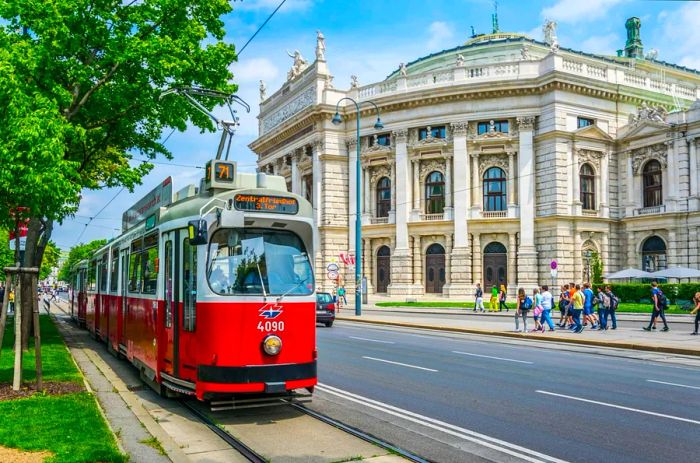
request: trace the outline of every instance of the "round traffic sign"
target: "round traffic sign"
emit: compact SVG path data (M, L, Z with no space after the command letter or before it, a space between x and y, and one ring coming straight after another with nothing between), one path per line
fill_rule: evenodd
M328 271L327 276L330 280L334 280L338 279L339 275L337 271Z
M550 266L550 267L552 270L556 270L557 268L557 264L556 260L552 260Z
M331 263L327 265L327 271L330 272L337 272L339 269L338 265L334 263Z

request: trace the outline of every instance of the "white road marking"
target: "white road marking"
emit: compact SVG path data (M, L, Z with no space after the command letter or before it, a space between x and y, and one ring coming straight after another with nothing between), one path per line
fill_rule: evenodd
M388 344L395 344L395 342L390 341L378 340L366 338L361 337L349 336L349 338L359 340L372 342Z
M700 387L696 386L685 385L676 383L664 382L665 381L649 380L648 378L647 382L656 383L661 384L674 386L687 388L700 390Z
M477 357L494 359L499 360L513 362L528 364L533 364L533 362L519 360L497 357L493 356L483 355L458 351L452 351L452 353Z
M514 444L473 431L387 404L358 395L324 384L320 383L315 387L319 390L400 418L478 444L532 463L567 463L566 461Z
M398 365L422 370L434 372L438 372L438 370L407 364L388 360L376 358L365 356L362 357L362 358L381 362Z
M597 401L561 394L540 390L535 391L538 393L570 399L583 402L596 404L613 408L615 408L654 416L700 425L700 421L669 415L629 407Z

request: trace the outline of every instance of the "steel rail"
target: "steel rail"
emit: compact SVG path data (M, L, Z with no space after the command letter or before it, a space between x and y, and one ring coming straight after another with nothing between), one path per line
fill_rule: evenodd
M181 404L190 411L203 423L211 430L242 455L249 461L253 463L267 463L269 460L261 456L252 449L226 431L217 426L209 417L185 400L180 400Z

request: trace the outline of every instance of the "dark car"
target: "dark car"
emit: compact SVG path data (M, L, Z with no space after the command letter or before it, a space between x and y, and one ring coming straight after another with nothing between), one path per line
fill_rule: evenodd
M336 304L332 295L328 293L317 293L316 298L317 302L316 307L316 323L323 323L327 327L331 327L335 319L336 308Z

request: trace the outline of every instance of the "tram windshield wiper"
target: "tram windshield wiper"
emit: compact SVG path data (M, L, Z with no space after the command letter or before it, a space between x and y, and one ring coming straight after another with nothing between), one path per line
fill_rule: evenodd
M309 276L287 291L281 295L276 299L276 302L279 303L283 300L282 299L308 281L311 277L312 276Z

